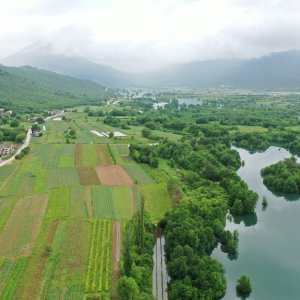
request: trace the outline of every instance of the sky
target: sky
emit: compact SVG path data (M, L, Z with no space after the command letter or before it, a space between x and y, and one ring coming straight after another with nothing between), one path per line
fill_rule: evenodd
M72 57L82 57L103 64L110 65L122 70L137 72L151 70L165 65L210 59L245 58L258 57L272 52L283 51L300 48L300 0L110 0L0 0L0 60L24 48L34 45L50 45L51 51L55 54L61 54Z

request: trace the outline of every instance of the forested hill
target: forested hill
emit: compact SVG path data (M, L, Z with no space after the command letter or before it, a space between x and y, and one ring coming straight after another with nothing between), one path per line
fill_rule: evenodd
M45 109L54 109L83 104L99 103L105 97L110 95L102 86L90 81L85 81L50 72L29 67L22 67L18 68L12 67L6 67L0 64L0 108L14 109L18 111L22 110L27 112L38 111Z

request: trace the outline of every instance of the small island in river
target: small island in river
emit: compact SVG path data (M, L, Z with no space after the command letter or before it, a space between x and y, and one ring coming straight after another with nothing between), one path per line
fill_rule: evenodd
M270 166L266 167L261 170L261 176L262 174L264 184L272 191L296 194L300 193L300 164L298 164L295 156L292 157L279 162Z

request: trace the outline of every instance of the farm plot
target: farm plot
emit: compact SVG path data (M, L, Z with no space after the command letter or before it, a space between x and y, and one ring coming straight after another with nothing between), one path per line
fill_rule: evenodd
M142 185L142 193L145 198L145 209L151 213L153 220L153 221L157 221L163 218L164 214L171 206L171 201L170 196L167 189L167 184L163 183L160 184Z
M129 186L133 185L133 181L131 179L121 166L117 165L113 165L109 166L99 166L95 167L96 172L100 180L100 181L103 185L114 186L123 186L121 185Z
M86 167L91 166L97 165L99 163L99 159L96 148L96 145L92 144L83 144L81 147L81 165Z
M99 185L100 183L99 179L93 167L77 167L78 174L82 185Z
M58 187L67 186L79 185L80 183L79 176L78 176L76 168L54 168L56 169L52 169L48 170L47 182L47 186L50 188Z
M55 267L48 291L47 299L50 299L53 294L60 294L60 297L52 299L62 299L61 295L67 293L68 290L70 294L77 294L78 297L84 298L84 289L86 281L86 272L88 265L88 260L92 229L92 225L90 221L76 220L69 220L63 235L63 240L60 249L60 254L58 258L58 262Z
M80 144L76 144L75 151L75 164L76 166L80 166L82 165L81 160L82 145Z
M92 189L92 196L94 215L96 218L111 219L115 219L116 217L116 212L114 204L112 191L110 187L104 186L93 186Z
M2 259L0 262L0 295L1 299L12 299L12 294L17 284L24 269L27 259L26 257L22 257L15 261L14 261L6 259Z
M112 226L113 222L109 220L95 220L93 224L92 235L92 239L90 245L89 259L87 276L86 279L85 290L87 294L92 293L103 294L109 292L110 288L112 268Z
M70 209L70 216L73 218L86 218L87 216L87 211L86 194L85 187L78 185L79 186L75 186L71 187Z
M96 146L98 156L100 161L100 163L102 166L111 165L113 164L112 159L110 155L106 145L97 144L99 145Z
M0 256L13 257L28 255L30 255L41 226L43 216L45 212L47 203L47 196L35 196L23 198L17 201L11 213L9 218L0 235Z
M7 165L3 167L0 168L0 181L3 181L16 169L17 165L15 164L10 164L12 165Z
M42 295L44 291L44 286L49 277L51 273L51 267L50 265L54 263L53 260L49 260L48 256L45 252L46 247L49 246L54 247L54 241L57 234L59 225L59 221L55 220L49 222L44 222L35 247L34 248L33 254L28 261L26 267L18 284L18 290L17 288L11 299L42 299Z
M154 183L154 181L138 164L134 163L129 163L131 164L124 164L123 167L132 179L136 182L140 184L150 184Z
M112 192L114 204L116 212L116 218L120 220L128 220L131 218L133 210L133 203L132 194L130 188L131 187L123 186L119 186L117 187L112 187Z
M51 189L50 194L48 209L47 210L46 217L49 218L53 219L65 217L69 215L70 209L70 188L68 187L59 187L61 188L57 188Z
M121 156L128 156L129 154L129 148L127 144L112 144L111 146L116 153Z
M153 168L151 167L147 164L142 164L141 167L158 183L168 182L170 179L170 177L163 171L159 168Z
M31 173L22 173L16 175L9 184L6 184L4 194L7 195L28 195L32 194L35 186L35 177L36 176Z

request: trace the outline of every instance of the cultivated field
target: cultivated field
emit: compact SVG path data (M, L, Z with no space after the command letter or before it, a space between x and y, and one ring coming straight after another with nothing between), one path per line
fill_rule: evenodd
M89 130L106 131L118 131L122 130L103 123L103 118L87 117L83 111L67 113L67 121L46 121L42 137L33 138L30 147L30 152L26 157L0 169L0 299L41 299L54 300L111 299L116 299L116 283L120 274L122 258L122 235L127 222L132 219L133 214L140 206L142 191L145 195L145 206L157 220L169 206L169 200L166 194L166 178L163 171L150 169L132 162L129 156L128 143L150 142L140 135L140 127L124 131L129 136L123 140L96 137ZM67 134L70 129L76 130L76 138L67 140ZM154 182L163 183L163 187Z
M129 163L131 164L124 164L123 167L135 183L142 184L150 184L154 183L154 181L138 164L134 163Z
M40 228L43 216L45 212L47 203L47 196L34 196L32 197L28 197L18 200L15 205L6 224L2 230L0 236L0 257L11 257L13 258L31 254L32 250Z
M113 199L113 196L111 188L107 186L93 186L92 189L92 196L94 215L97 218L116 219L116 211Z
M98 156L100 161L100 164L103 166L105 166L113 164L112 159L109 153L106 145L97 145L96 147Z
M116 165L112 165L110 166L99 166L95 167L96 172L100 180L100 181L103 185L114 186L123 186L121 185L129 186L133 185L133 181L132 180L124 170L121 166Z
M86 280L85 289L86 293L100 293L105 296L110 290L112 270L112 221L106 220L96 220L93 222L92 237L90 247L88 264L88 268Z
M96 185L100 184L99 178L98 177L93 167L77 167L78 174L80 178L80 181L82 185Z

